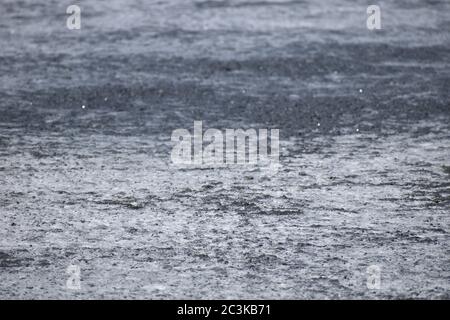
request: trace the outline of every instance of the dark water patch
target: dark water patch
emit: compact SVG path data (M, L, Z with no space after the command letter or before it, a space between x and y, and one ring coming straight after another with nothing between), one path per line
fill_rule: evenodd
M137 199L133 197L129 197L127 198L117 199L113 199L97 201L95 202L98 204L110 206L108 205L115 205L122 206L126 208L136 210L145 208L147 204L147 202Z
M14 268L24 266L28 266L33 259L31 258L26 257L22 257L18 255L13 252L9 253L10 252L0 251L0 268Z
M443 172L449 175L450 175L450 166L448 165L442 165L442 168Z
M97 200L94 200L94 203L101 205L109 206L112 205L117 206L121 206L126 208L135 210L142 209L151 204L153 204L157 201L161 201L162 200L153 195L149 195L140 197L136 197L131 195L126 195L124 192L114 195L110 198ZM95 197L101 197L101 195L95 194Z

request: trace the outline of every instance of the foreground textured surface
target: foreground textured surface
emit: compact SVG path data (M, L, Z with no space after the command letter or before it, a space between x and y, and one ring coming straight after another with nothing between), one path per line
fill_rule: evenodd
M381 5L383 30L371 33L365 26L367 2L295 1L86 1L82 3L82 30L72 31L65 29L65 5L57 1L1 1L0 29L0 298L450 298L449 222L450 180L450 3L443 1L398 1ZM193 120L203 120L205 128L279 128L281 133L281 162L276 168L177 169L170 163L170 134L175 127L192 130ZM81 290L66 289L66 268L73 263L81 267ZM368 290L366 268L372 264L382 268L380 290Z

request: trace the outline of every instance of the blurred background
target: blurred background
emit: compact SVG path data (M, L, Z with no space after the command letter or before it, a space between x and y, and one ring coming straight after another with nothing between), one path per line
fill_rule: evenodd
M449 298L450 116L450 1L263 1L254 0L67 1L1 0L0 13L0 297L5 298L393 298ZM281 168L275 172L240 167L209 170L172 168L170 135L175 128L192 129L194 119L203 121L204 128L280 128ZM66 288L66 268L73 263L81 268L81 290ZM381 7L381 30L368 30L366 8L374 3ZM81 30L68 30L66 8L75 4L81 8ZM367 289L367 267L374 265L381 267L381 289Z

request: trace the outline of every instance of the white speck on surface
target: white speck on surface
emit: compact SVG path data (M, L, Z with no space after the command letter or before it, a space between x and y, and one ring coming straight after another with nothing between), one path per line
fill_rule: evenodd
M362 93L363 91L363 89L359 89L359 92Z
M317 126L320 127L320 123L317 123Z
M82 109L85 109L85 105L82 105Z

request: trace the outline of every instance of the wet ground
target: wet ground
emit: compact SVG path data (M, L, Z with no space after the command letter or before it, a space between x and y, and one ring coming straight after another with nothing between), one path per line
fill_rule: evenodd
M446 1L409 1L381 2L382 30L369 32L366 27L366 1L152 1L82 1L82 30L67 30L65 10L69 4L58 1L4 1L0 4L0 298L286 298L450 298L450 223L450 3ZM194 120L203 120L205 128L280 128L281 163L273 170L239 166L217 169L180 169L170 164L171 132L178 127L192 130ZM81 290L68 290L66 267L75 264L81 267ZM366 268L372 265L381 267L381 289L368 289Z

